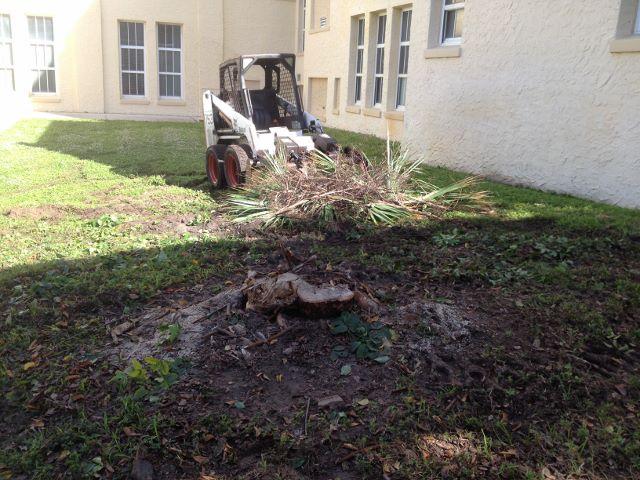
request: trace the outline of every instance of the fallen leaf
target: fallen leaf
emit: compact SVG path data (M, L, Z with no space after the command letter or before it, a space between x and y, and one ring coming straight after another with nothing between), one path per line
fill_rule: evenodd
M129 427L124 427L123 430L125 434L128 437L130 437L141 436L131 428Z
M346 376L350 375L352 370L350 365L348 364L347 364L343 366L340 371L341 376Z
M209 460L207 457L196 455L195 455L191 458L199 464L201 464L201 465L206 463L210 461Z
M27 371L37 366L37 363L32 361L28 362L23 365L23 371Z
M44 420L40 419L34 419L31 423L31 427L34 428L43 428L45 425Z
M357 402L359 406L365 406L369 405L370 401L369 400L365 398L366 399L362 399Z

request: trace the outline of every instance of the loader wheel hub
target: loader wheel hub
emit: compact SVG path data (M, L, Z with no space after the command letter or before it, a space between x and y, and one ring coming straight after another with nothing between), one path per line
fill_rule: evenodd
M239 185L240 181L240 174L237 162L235 158L229 158L226 163L227 171L228 182L230 186L235 186Z
M215 184L219 180L218 163L218 159L213 152L209 152L208 157L207 155L208 170L210 177L211 182Z

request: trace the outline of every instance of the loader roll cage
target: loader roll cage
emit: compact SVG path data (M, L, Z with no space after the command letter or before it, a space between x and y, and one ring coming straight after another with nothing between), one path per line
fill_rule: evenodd
M307 129L302 103L295 78L295 54L262 54L242 56L224 63L220 67L220 98L224 101L230 103L236 111L245 117L252 120L257 130L267 130L273 127L285 127L292 130L302 130ZM261 68L264 75L261 89L249 89L247 85L247 73L254 73L256 67Z

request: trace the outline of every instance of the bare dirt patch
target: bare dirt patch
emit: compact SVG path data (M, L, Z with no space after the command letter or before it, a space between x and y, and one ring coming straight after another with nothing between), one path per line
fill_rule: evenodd
M294 301L283 302L281 297L274 299L274 308L253 309L247 302L247 288L254 284L254 277L275 278L289 268L285 258L280 258L280 270L274 270L278 258L272 258L272 263L251 274L244 284L234 284L216 296L202 293L202 289L181 292L178 298L163 298L163 305L157 305L129 318L120 318L111 325L113 343L107 353L120 368L125 368L132 359L151 357L169 360L179 358L187 359L191 367L160 405L161 411L188 424L201 421L206 412L214 416L228 416L238 423L260 418L261 429L273 424L287 427L294 441L320 448L315 454L326 475L334 471L341 478L357 478L341 468L339 460L350 452L323 447L327 419L336 412L351 412L353 416L350 437L366 434L368 427L354 411L372 408L384 410L391 407L405 392L397 382L402 375L413 375L421 388L432 389L439 385L483 385L485 378L482 368L472 362L484 336L476 330L481 317L470 308L433 302L418 295L397 297L394 306L386 305L369 292L365 294L372 302L354 301L343 306L346 311L353 312L365 327L385 328L392 332L387 342L380 345L381 351L360 359L352 347L357 334L335 332L336 315L314 318ZM257 435L233 440L222 434L212 436L209 450L203 454L208 461L226 464L222 471L234 478L265 478L256 469L262 450L271 447L274 440ZM354 278L364 273L328 267L312 260L293 268L299 276L315 286L348 286L352 291L373 292L391 288L388 283L377 281L363 282ZM164 344L160 325L180 325L181 334L172 345ZM282 478L306 478L292 470ZM165 470L160 478L169 478L178 472ZM261 298L266 302L266 293L261 289Z
M13 207L2 214L12 219L33 220L37 221L46 220L60 220L69 215L70 208L66 207L60 207L52 205L44 205L36 207Z

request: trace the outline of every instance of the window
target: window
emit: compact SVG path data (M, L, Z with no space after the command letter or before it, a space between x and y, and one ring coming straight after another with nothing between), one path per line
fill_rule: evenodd
M640 35L640 3L639 3L637 12L636 17L636 18L635 31L634 29L635 34Z
M464 14L465 0L444 0L443 18L442 25L442 36L441 40L443 45L460 45L462 38L463 20Z
M407 79L408 73L409 54L411 30L412 10L404 10L401 17L400 44L399 60L396 99L396 109L404 109L406 102Z
M374 83L374 89L373 102L374 106L378 107L382 104L384 80L385 43L386 37L386 25L387 15L379 15L377 21L376 49L375 56Z
M307 0L300 0L299 37L298 46L299 44L299 52L303 53L305 50L306 21L307 15Z
M339 110L340 106L340 99L341 79L339 78L335 78L334 81L333 103L333 108L334 112Z
M181 26L177 25L162 24L158 24L158 44L159 86L160 98L182 98L182 61L181 38Z
M30 49L32 81L31 93L39 94L43 93L47 94L56 93L56 82L53 19L49 17L28 16L28 28L30 44Z
M144 46L144 27L143 23L131 22L119 22L120 32L121 82L121 92L123 96L127 97L131 96L140 97L145 97L145 69Z
M4 14L0 14L0 91L12 91L15 89L14 78L13 59L12 40L12 35L10 19L9 15Z
M355 104L361 104L362 100L362 95L364 63L365 31L365 19L360 17L357 21L356 53L355 78L354 101Z

